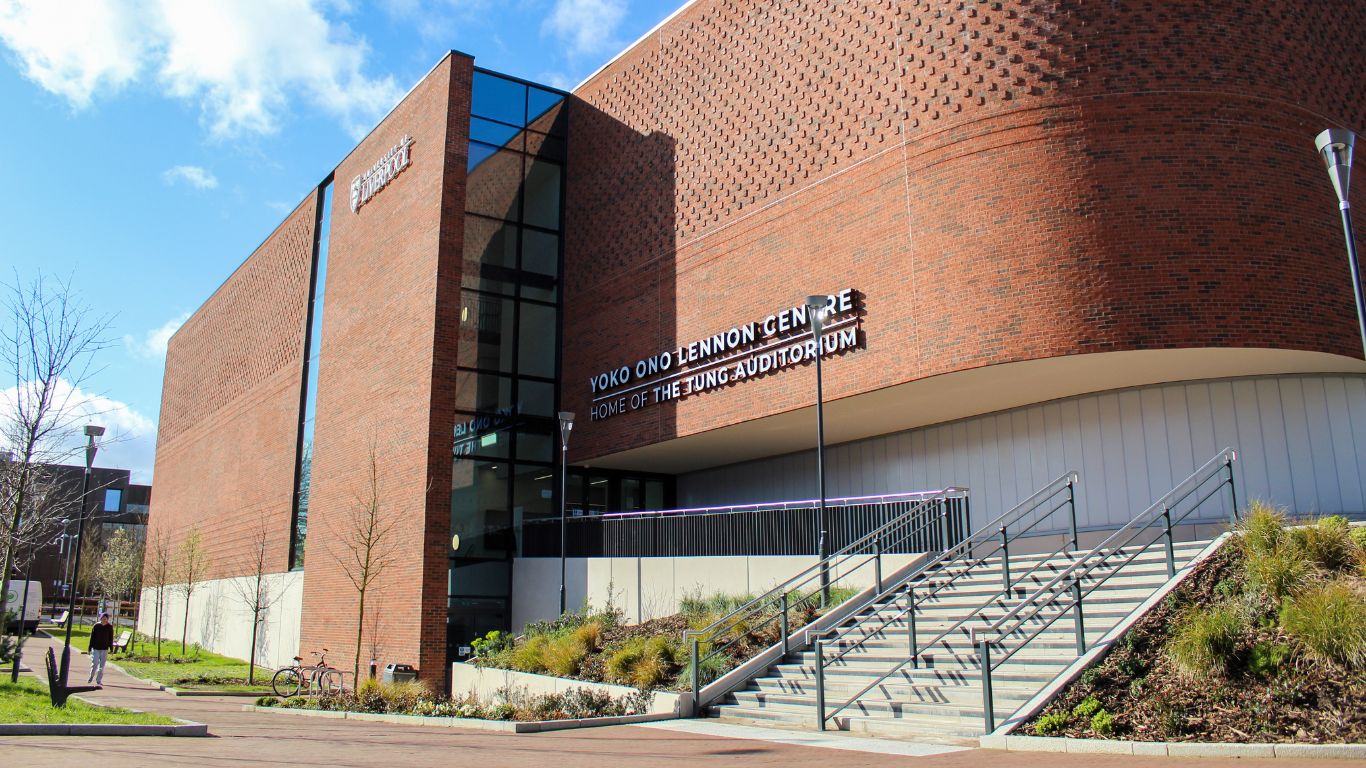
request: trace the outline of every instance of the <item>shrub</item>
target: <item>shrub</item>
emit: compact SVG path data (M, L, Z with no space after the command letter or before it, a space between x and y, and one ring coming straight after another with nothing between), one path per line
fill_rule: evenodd
M1064 712L1056 712L1040 717L1034 728L1035 734L1041 736L1045 736L1060 732L1066 728L1070 719L1069 714Z
M1302 646L1310 657L1322 662L1329 662L1352 667L1366 666L1366 601L1343 582L1332 582L1308 591L1290 600L1282 611L1281 622L1287 632Z
M550 636L542 634L530 637L512 650L508 661L513 669L524 672L539 673L546 671L546 665L544 659L544 651L551 641Z
M1183 708L1165 701L1158 701L1154 707L1155 719L1162 735L1166 737L1171 737L1184 735L1188 726L1188 716Z
M600 620L594 620L585 623L574 630L572 635L589 653L601 649L604 625Z
M1102 709L1091 718L1091 728L1093 732L1102 737L1108 737L1114 735L1116 731L1116 725L1115 716Z
M1077 718L1085 719L1089 719L1098 712L1104 710L1099 700L1093 696L1089 696L1073 709L1072 715Z
M286 708L306 708L309 702L307 698L302 696L295 696L284 700L281 705Z
M540 658L541 665L551 674L563 677L569 677L577 674L588 650L580 639L578 629L573 632L556 637L546 637L538 638L546 641L541 649Z
M1290 657L1290 647L1283 643L1268 641L1263 641L1255 644L1251 649L1248 660L1248 668L1251 673L1261 677L1268 678L1276 676L1281 668Z
M1292 529L1289 536L1295 547L1303 557L1330 574L1348 572L1355 568L1358 555L1358 548L1352 537L1348 521L1340 516L1323 517L1314 524Z
M507 650L513 646L514 640L511 633L494 630L487 633L484 637L474 639L471 643L472 652L477 657L489 657Z
M1359 550L1366 551L1366 526L1353 526L1349 528L1349 535L1352 540L1357 546Z
M1280 549L1284 539L1285 511L1275 508L1260 500L1254 500L1249 506L1236 529L1240 548L1249 559Z
M1270 551L1247 554L1246 565L1250 586L1273 602L1278 603L1286 597L1300 592L1312 582L1315 574L1313 566L1296 548L1289 546L1280 546Z
M670 679L679 666L677 649L667 637L657 636L648 638L635 638L626 642L622 647L608 657L605 667L609 679L615 682L630 684L642 689L653 688Z
M1192 677L1201 677L1213 675L1226 675L1233 666L1239 644L1248 629L1244 615L1234 605L1226 603L1209 610L1189 609L1179 620L1167 650L1168 656L1179 671Z
M275 697L270 695L266 695L257 698L254 703L258 706L267 707L275 707L280 701Z
M681 598L679 605L679 611L691 622L695 620L706 619L705 624L751 601L755 597L749 594L733 595L718 593L704 596L700 593L689 592Z

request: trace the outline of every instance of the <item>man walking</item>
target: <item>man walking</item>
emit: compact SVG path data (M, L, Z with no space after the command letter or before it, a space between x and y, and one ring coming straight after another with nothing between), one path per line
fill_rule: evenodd
M89 646L91 666L88 682L92 682L97 686L102 686L102 678L108 654L113 642L113 627L109 621L110 617L108 612L100 613L99 622L92 628Z

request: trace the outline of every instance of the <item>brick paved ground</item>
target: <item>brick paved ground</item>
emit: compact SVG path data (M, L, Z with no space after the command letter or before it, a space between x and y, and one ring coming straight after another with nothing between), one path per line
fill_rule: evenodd
M824 748L639 727L609 727L545 734L520 735L438 728L422 728L245 712L240 709L246 699L211 697L177 698L142 684L114 669L106 671L106 689L87 695L91 701L160 712L210 724L211 738L127 737L0 737L0 751L5 765L49 765L112 768L159 766L328 766L334 768L357 766L454 766L552 768L600 768L615 765L649 768L656 766L749 766L816 767L917 765L927 768L978 768L985 765L1054 768L1109 768L1181 764L1202 768L1257 764L1288 766L1290 761L1147 758L1016 753L971 750L921 757ZM31 669L41 669L41 655L52 641L37 638L26 647L25 661ZM73 656L73 673L82 683L89 667L86 655ZM1313 761L1314 768L1347 768L1349 761Z

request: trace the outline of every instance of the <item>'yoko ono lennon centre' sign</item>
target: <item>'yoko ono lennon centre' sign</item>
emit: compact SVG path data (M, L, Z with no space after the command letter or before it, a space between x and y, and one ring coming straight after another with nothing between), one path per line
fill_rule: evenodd
M816 346L808 309L803 303L693 342L593 376L590 381L592 397L591 420L598 421L660 403L676 400L786 369L815 359ZM861 346L858 293L848 287L828 296L822 336L822 355L828 356Z

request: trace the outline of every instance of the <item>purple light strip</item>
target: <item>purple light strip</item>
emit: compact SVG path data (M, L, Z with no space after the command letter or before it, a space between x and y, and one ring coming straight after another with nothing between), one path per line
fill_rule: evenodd
M757 511L778 511L786 509L805 509L819 505L819 499L808 499L774 502L765 502L743 505L686 508L667 510L606 513L596 516L602 518L613 518L654 515L665 516L720 512ZM933 496L955 488L863 496L831 498L826 499L826 505L852 504L876 500L892 502Z

